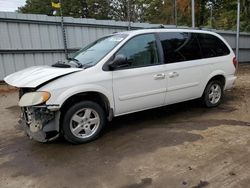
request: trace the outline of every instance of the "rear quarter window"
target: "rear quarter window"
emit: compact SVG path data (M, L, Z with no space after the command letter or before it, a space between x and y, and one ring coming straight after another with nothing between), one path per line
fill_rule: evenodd
M222 40L215 36L210 34L198 33L197 36L197 38L199 41L202 53L203 58L207 58L216 57L222 56L230 54L230 51L226 45Z

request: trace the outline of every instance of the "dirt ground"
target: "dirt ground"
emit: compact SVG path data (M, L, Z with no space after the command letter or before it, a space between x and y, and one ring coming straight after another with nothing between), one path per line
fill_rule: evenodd
M0 188L27 187L52 187L69 188L73 187L102 188L144 188L148 187L161 188L201 188L205 187L220 188L245 188L250 187L250 64L240 65L236 88L226 93L223 103L219 107L211 109L204 108L196 101L192 101L157 109L142 112L117 118L108 126L103 136L94 142L82 145L72 145L61 139L51 143L45 144L38 143L25 136L17 124L19 113L17 105L17 92L0 92Z

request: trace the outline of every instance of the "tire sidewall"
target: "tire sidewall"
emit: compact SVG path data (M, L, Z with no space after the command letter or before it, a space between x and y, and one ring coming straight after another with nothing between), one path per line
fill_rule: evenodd
M92 141L99 137L102 132L104 127L106 124L106 118L105 113L102 107L98 104L94 102L90 101L84 101L77 103L72 106L67 110L63 119L62 126L62 132L65 139L70 142L74 144L78 144L85 143ZM87 138L79 138L74 135L71 131L70 127L70 123L72 116L79 110L84 108L90 108L94 110L98 113L100 119L100 123L98 128L94 134Z
M216 80L213 80L209 82L205 89L204 96L204 98L203 96L205 106L210 107L214 107L218 106L221 102L223 98L224 94L224 90L223 85L220 81ZM209 91L212 85L215 85L213 84L218 84L220 87L221 91L221 95L220 99L217 103L213 104L210 102L209 97Z

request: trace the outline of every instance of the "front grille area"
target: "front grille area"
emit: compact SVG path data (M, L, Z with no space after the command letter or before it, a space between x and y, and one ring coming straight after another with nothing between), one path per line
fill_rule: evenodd
M46 142L57 138L59 134L58 129L59 125L56 125L57 121L55 119L55 112L49 110L46 105L41 105L26 107L21 107L21 112L22 110L21 116L21 120L19 121L24 130L30 138L32 138L40 142ZM37 88L20 88L19 91L19 100L25 94L31 92L33 92L37 90ZM50 122L53 121L55 122Z
M47 124L49 121L53 120L55 116L55 112L53 112L49 111L46 107L23 107L21 108L22 112L22 117L24 121L25 119L26 124L29 125L33 122L36 121L41 121L43 125Z
M27 107L22 107L21 109L23 114L23 118L25 121L28 126L32 121L32 111Z

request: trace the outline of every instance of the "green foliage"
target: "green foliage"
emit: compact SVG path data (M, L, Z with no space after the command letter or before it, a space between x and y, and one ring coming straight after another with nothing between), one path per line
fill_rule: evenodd
M148 5L147 11L145 14L145 20L154 23L169 24L173 24L175 23L174 16L174 6L173 1L169 0L168 1L156 0L152 0Z
M26 2L25 6L21 7L19 7L17 11L22 13L26 13L41 14L51 15L53 14L53 10L51 6L51 0L26 0Z
M110 1L108 0L61 0L62 4L62 9L64 17L65 16L70 16L78 18L81 17L86 18L107 19L108 19L108 15L110 10ZM26 4L22 7L18 8L17 12L24 13L42 14L51 15L53 14L53 10L51 6L51 0L26 0ZM58 9L56 15L60 15L59 11ZM54 0L54 2L59 2L56 0Z
M207 19L206 26L211 26L212 24L212 27L217 29L232 30L236 30L237 14L237 0L214 0L209 2L213 3L212 4L213 13L212 17L213 23L211 23L211 18L209 14L210 19ZM250 31L250 1L246 0L241 0L241 15L240 19L241 21L240 30L243 31Z
M175 14L174 0L61 0L63 13L66 16L101 19L111 19L125 21L129 19L134 22L145 22L163 24L175 24L175 19L174 12ZM237 8L237 0L195 0L196 27L205 27L228 30L229 29L236 30ZM18 12L25 13L29 13L53 15L53 10L51 6L51 0L26 0L26 4L22 7L18 7ZM178 25L187 26L191 26L191 0L176 0L177 6L177 21ZM250 31L250 0L241 0L241 31ZM55 15L60 15L59 9Z

